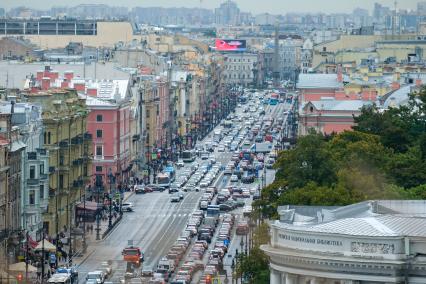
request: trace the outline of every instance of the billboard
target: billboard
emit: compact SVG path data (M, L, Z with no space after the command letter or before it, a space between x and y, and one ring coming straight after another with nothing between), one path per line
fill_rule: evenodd
M221 39L216 39L215 42L215 49L218 51L245 51L246 49L246 40L237 40L233 39L229 40Z

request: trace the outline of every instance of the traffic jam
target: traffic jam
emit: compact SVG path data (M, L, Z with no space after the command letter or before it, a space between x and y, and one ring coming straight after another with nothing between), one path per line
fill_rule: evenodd
M169 163L157 177L154 184L142 185L135 185L135 194L144 194L167 191L171 203L179 203L189 194L196 194L200 196L197 206L189 217L184 229L165 255L153 266L144 265L144 254L141 248L133 246L132 240L122 252L123 260L126 264L126 273L121 283L148 283L153 284L168 283L179 284L200 283L205 284L220 283L220 277L228 274L224 269L224 258L236 256L229 250L235 236L249 234L248 218L252 210L250 203L260 197L260 190L266 177L267 169L271 169L277 157L277 144L284 120L274 106L284 101L273 93L267 92L246 91L240 97L237 109L224 120L202 141L198 142L194 149L183 151L177 163ZM105 261L97 271L89 272L85 283L113 283L108 281L113 268ZM132 211L132 204L125 205L125 211ZM179 170L178 176L175 170Z

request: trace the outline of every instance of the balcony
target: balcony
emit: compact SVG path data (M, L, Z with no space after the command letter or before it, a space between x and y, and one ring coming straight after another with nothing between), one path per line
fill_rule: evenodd
M68 141L61 141L60 140L59 145L60 148L64 148L68 147Z
M74 145L81 145L83 142L83 137L81 136L78 136L71 138L71 144Z
M38 148L37 151L39 154L40 155L46 156L47 154L47 150L44 148Z
M37 160L37 152L29 152L27 153L28 157L28 160Z
M39 179L31 178L29 179L27 179L27 185L31 186L35 186L39 185Z

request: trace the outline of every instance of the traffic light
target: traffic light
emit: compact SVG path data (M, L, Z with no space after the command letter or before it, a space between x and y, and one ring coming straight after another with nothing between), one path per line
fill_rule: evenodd
M18 282L19 281L23 281L23 275L22 274L18 274L17 277Z

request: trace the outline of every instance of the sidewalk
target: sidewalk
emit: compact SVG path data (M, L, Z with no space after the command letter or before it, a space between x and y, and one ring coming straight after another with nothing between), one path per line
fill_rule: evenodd
M104 234L108 230L109 224L109 220L107 217L106 220L101 220L99 224L99 240L96 239L97 231L96 233L97 223L95 222L86 224L86 232L85 236L86 246L86 250L87 251L83 252L83 243L81 239L73 240L72 247L73 245L73 250L72 265L78 266L82 264L88 257L95 252L97 244L103 241L103 237L109 236ZM119 214L117 214L116 218L112 218L112 230L119 224L121 219ZM130 197L134 195L134 191L124 192L123 202L127 201ZM61 259L58 263L59 267L68 265L68 261ZM68 253L69 251L69 245L64 245L63 250ZM87 230L88 225L93 226L93 230ZM108 216L108 209L106 212Z

